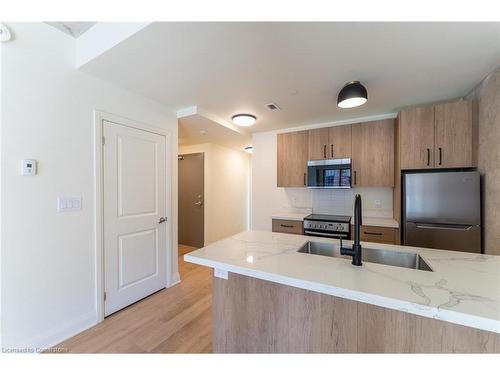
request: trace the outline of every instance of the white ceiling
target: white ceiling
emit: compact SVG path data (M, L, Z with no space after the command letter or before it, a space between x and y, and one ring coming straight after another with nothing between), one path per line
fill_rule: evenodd
M48 24L73 37L77 38L78 37L89 29L97 23L95 22L45 22Z
M228 121L233 114L241 112L256 114L258 121L249 131L262 131L388 113L405 106L449 99L463 96L496 67L500 65L500 23L261 23L154 23L85 65L83 70L163 103L174 110L194 105L198 105ZM352 80L359 80L367 87L369 95L368 103L356 109L339 109L336 105L336 95L345 83ZM263 105L275 101L282 109L278 112L271 112Z
M230 124L226 124L215 116L199 108L192 109L188 108L186 114L178 115L179 131L179 146L206 143L213 143L228 147L237 149L241 151L247 146L251 144L251 138L249 134L244 131L238 130L238 128Z

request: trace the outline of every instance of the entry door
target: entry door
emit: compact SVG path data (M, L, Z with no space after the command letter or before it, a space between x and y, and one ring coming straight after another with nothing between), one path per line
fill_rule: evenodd
M189 154L181 155L180 154L178 164L179 184L178 188L179 206L179 243L199 248L204 246L204 202L203 198L204 190L204 153Z
M165 171L166 144L164 136L149 132L105 121L103 125L104 143L104 233L105 315L108 315L133 303L165 287L166 283L167 227L164 217L166 212Z

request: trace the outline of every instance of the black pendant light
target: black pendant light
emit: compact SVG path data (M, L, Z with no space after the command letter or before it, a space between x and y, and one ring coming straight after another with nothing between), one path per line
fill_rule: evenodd
M365 103L368 97L366 88L358 81L353 81L346 84L341 90L338 95L337 103L340 108L351 108L359 106Z

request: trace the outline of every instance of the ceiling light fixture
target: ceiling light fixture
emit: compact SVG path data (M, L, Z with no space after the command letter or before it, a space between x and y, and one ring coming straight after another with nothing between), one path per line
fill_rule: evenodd
M233 123L239 126L250 126L254 124L257 118L253 115L249 114L237 114L232 117L232 119Z
M359 106L367 102L368 97L366 88L358 81L353 81L346 84L339 92L337 101L338 107L343 108L351 108Z
M243 149L248 153L252 154L253 152L253 148L252 146L248 146Z

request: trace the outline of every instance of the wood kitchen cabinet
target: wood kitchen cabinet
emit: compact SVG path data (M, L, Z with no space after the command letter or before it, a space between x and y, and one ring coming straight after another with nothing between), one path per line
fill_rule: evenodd
M272 219L272 232L286 233L297 234L303 234L303 221L289 220L276 219Z
M360 229L360 233L361 241L370 242L392 244L397 244L398 229L394 228L374 226L370 226L362 225Z
M406 109L400 112L399 117L400 147L400 159L401 169L416 169L433 168L434 162L434 106Z
M309 152L308 150L309 160L315 160L341 158L351 158L351 125L344 125L342 126L337 126L326 128L322 128L309 130Z
M298 132L294 132L279 134L277 136L277 187L303 187L307 186L307 171L308 149L308 143L309 131L300 131Z
M474 128L473 119L473 101L459 101L431 106L413 108L402 110L399 115L399 129L400 169L454 168L461 167L473 167L475 163Z
M349 123L349 125L337 126L329 128L329 132L330 158L352 158L352 127Z
M316 160L327 159L329 154L329 128L321 128L309 130L308 137L308 160Z
M474 166L473 125L473 103L470 101L461 101L457 102L436 105L434 108L435 131L434 163L436 168L446 168L469 167Z
M394 119L374 121L352 125L352 187L394 187Z

